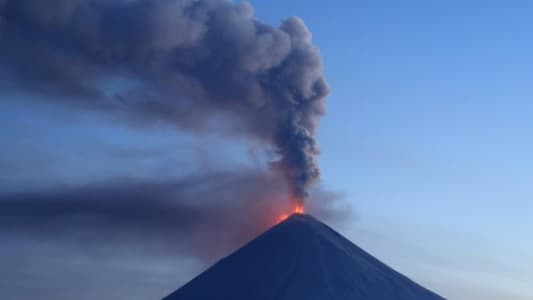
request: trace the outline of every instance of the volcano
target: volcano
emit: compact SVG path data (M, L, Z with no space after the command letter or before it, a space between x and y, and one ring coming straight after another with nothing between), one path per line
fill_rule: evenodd
M442 300L443 298L419 285L376 259L336 232L310 215L296 214L268 230L233 253L215 264L204 272L162 300L380 300Z

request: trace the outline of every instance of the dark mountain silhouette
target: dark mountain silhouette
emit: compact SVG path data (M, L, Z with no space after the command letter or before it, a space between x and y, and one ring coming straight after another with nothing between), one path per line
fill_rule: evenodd
M379 261L330 228L309 215L295 214L283 222L273 227L232 254L217 263L185 285L165 298L165 300L320 300L442 300L443 298L417 284Z

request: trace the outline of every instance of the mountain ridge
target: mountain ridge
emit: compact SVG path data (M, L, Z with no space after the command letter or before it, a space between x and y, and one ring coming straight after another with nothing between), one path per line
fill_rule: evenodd
M422 287L410 279L389 267L326 225L309 215L301 214L294 214L284 221L272 227L231 254L223 258L205 271L162 300L206 299L217 300L349 300L355 299L374 300L440 300L445 299Z

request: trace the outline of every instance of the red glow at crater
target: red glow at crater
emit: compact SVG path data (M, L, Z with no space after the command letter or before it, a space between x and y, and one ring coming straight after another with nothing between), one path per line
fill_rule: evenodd
M277 222L278 223L282 222L294 214L304 214L305 212L304 205L300 203L298 203L293 207L291 211L287 213L283 213L278 217Z

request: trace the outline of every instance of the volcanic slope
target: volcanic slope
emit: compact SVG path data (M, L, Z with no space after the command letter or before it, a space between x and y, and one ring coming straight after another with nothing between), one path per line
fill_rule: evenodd
M296 214L279 224L273 227L227 257L218 262L188 283L168 296L163 300L382 300L442 300L443 298L417 284L379 261L330 228L309 215Z

